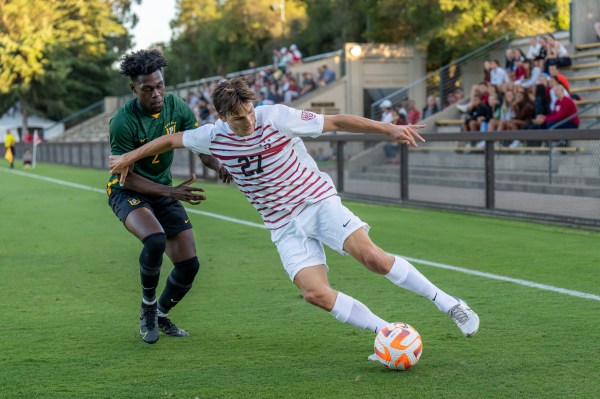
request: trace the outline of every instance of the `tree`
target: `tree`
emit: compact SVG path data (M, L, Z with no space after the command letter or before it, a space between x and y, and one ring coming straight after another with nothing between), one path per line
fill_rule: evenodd
M285 21L280 18L281 12L274 5L280 6L279 0L177 0L178 13L171 25L175 32L175 37L166 53L172 65L165 73L169 82L178 82L247 69L250 61L254 61L258 65L270 64L272 48L288 45L295 41L300 45L300 33L304 28L306 16L304 4L296 0L285 0Z
M69 107L63 107L65 96L69 97L69 76L84 64L93 64L98 61L106 61L106 56L118 46L119 40L123 44L128 42L126 30L113 11L125 12L126 17L130 4L130 0L66 0L58 1L36 0L0 0L0 81L0 92L10 99L19 99L23 113L23 127L27 128L27 113L39 103L50 103L53 97L55 104L46 108L47 114L57 116L67 111ZM99 80L95 85L103 85L106 81ZM91 65L84 68L95 68Z

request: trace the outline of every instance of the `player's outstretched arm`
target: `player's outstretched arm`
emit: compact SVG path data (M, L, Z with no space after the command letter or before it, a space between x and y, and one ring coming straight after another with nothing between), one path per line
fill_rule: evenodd
M109 165L111 173L120 175L120 184L124 186L128 172L129 166L134 164L138 160L178 148L183 148L182 133L176 133L160 137L134 150L122 155L109 155Z
M324 121L323 132L334 131L341 131L353 133L375 133L384 134L394 141L402 144L406 144L418 148L417 141L426 141L418 134L417 130L426 127L425 125L397 125L376 121L359 116L343 114L337 115L324 115Z

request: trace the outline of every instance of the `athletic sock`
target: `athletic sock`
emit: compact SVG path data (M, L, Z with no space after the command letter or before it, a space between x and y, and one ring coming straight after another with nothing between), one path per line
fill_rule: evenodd
M184 261L175 263L173 269L167 279L165 287L158 301L158 308L162 313L166 314L178 303L179 303L191 288L194 279L199 269L200 264L197 257L195 255L194 257Z
M374 332L378 331L388 323L374 314L361 302L339 291L333 309L329 312L341 322L347 323L362 329L368 329Z
M150 300L144 297L143 296L142 301L143 304L148 306L153 305L157 302L155 297L153 300L151 298Z
M395 261L390 271L385 277L401 288L407 289L420 295L428 298L433 301L438 308L446 314L450 308L459 302L455 298L447 294L432 283L424 276L411 264L407 261L399 257L395 257Z

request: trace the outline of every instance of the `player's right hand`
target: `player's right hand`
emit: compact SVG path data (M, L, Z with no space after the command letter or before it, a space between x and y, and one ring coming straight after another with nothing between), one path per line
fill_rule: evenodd
M203 195L198 192L204 192L204 189L197 187L190 187L197 179L194 173L191 178L180 184L171 188L171 197L183 201L187 202L192 205L197 205L202 203L207 198Z
M120 175L119 183L122 187L125 183L126 178L129 171L129 165L123 165L122 159L122 155L109 155L109 167L112 174Z

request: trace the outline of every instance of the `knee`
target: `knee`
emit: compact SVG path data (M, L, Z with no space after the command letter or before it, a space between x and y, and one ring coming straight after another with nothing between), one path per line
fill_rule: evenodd
M368 249L363 251L362 255L363 257L363 263L366 268L376 273L381 274L387 274L390 270L393 263L393 259L382 250L374 245Z
M318 287L312 287L303 289L302 292L303 298L309 303L329 311L332 309L335 303L335 292L328 286L320 286Z
M200 267L200 264L197 257L196 256L184 261L175 263L174 266L175 266L174 275L180 284L191 284L198 272Z
M140 264L152 264L157 262L162 263L162 257L164 252L166 248L166 237L165 233L157 233L151 234L146 237L142 240L143 245L143 249L140 255Z

